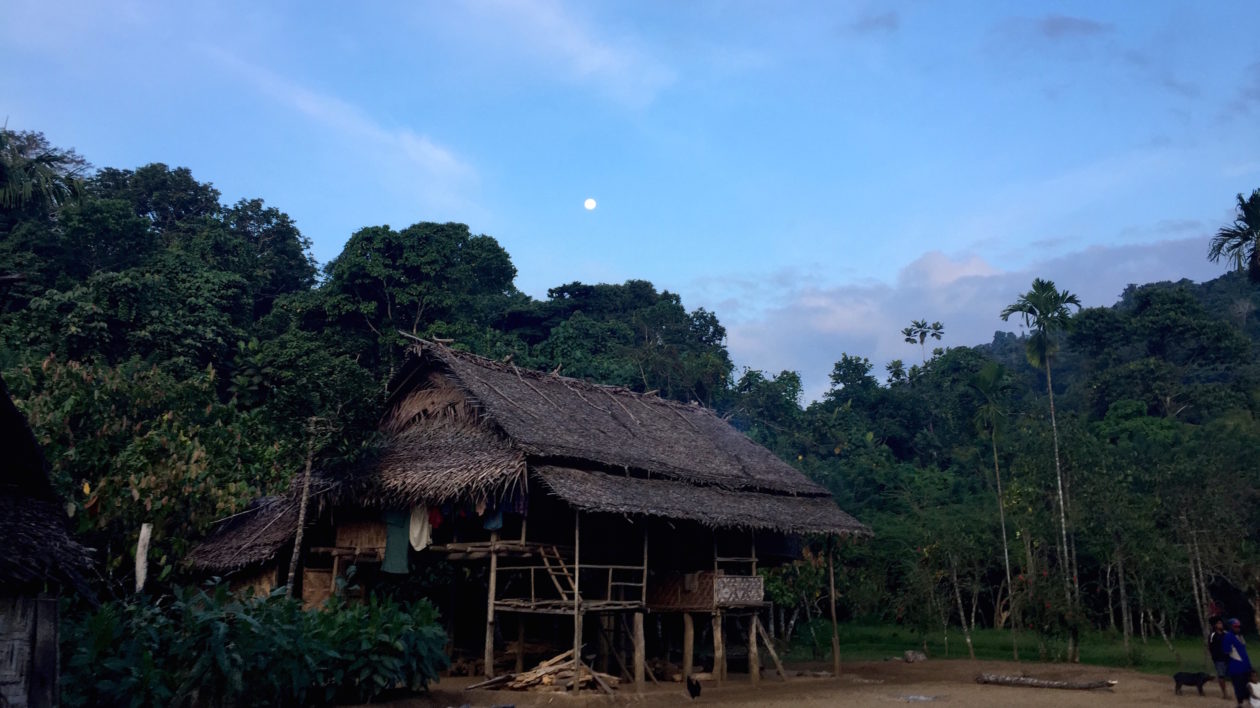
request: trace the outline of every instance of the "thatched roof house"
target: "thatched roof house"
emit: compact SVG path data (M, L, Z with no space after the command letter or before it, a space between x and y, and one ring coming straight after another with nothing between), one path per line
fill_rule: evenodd
M89 552L69 536L65 508L50 484L43 454L25 419L13 403L4 382L0 379L0 450L5 451L0 461L0 536L5 542L4 553L0 554L0 595L35 594L43 590L62 587L85 589L84 575L90 564Z
M585 613L645 613L711 613L719 626L725 613L755 613L766 606L759 566L798 557L801 535L867 536L870 530L837 507L828 492L705 408L486 359L436 343L419 342L393 383L380 426L389 439L381 458L362 470L317 476L309 532L298 551L304 570L292 580L306 602L313 604L338 591L338 578L351 564L357 568L356 585L371 584L372 573L413 573L437 556L452 561L490 561L486 583L449 601L443 616L479 616L486 625L484 671L493 669L496 614L514 616L521 639L527 616L572 614L575 642L581 644ZM204 574L234 574L244 583L266 590L282 582L295 539L299 504L296 487L284 496L260 500L241 514L224 521L187 559L189 567ZM471 569L463 577L477 577L483 571Z

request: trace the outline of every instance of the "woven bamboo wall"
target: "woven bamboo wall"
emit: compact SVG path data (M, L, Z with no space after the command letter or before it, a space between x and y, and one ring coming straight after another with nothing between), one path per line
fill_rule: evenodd
M244 594L247 590L252 589L255 595L264 596L269 594L276 586L276 570L274 566L269 565L249 573L234 577L229 581L229 586L233 592Z
M373 520L355 520L336 523L335 545L340 548L353 548L363 551L376 549L382 551L386 545L386 527L383 521Z
M716 578L714 589L714 595L715 603L719 606L743 605L760 604L764 599L764 584L762 576L736 576L728 575Z
M304 608L309 609L321 607L332 595L332 569L304 568L302 578L302 599Z
M648 603L650 607L666 610L709 610L714 608L714 571L703 571L689 574L676 573L655 577L648 584Z

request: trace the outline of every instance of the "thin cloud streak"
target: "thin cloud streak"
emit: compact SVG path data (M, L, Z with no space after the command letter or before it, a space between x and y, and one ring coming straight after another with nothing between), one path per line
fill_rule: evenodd
M315 91L265 68L246 61L220 48L208 46L204 51L214 62L247 80L262 94L300 114L342 140L349 140L356 159L368 156L381 168L379 177L392 184L423 185L422 201L436 208L450 208L468 205L465 193L477 180L477 171L452 151L425 135L404 127L386 129L361 108L339 98Z

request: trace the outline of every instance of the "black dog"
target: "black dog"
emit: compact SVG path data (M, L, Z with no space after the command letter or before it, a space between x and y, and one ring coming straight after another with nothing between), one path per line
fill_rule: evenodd
M1198 690L1199 695L1204 695L1203 685L1207 683L1213 679L1209 674L1201 672L1176 672L1173 676L1176 683L1175 692L1177 695L1181 695L1182 686L1195 686Z

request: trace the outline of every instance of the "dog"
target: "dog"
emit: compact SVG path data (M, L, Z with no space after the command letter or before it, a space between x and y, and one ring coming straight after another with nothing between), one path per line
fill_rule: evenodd
M686 685L688 693L693 701L701 695L701 685L698 680L690 676L686 677Z
M1204 692L1203 685L1213 680L1209 674L1201 672L1178 672L1173 675L1175 683L1175 695L1182 695L1182 686L1193 686L1197 688L1199 695L1204 696Z

